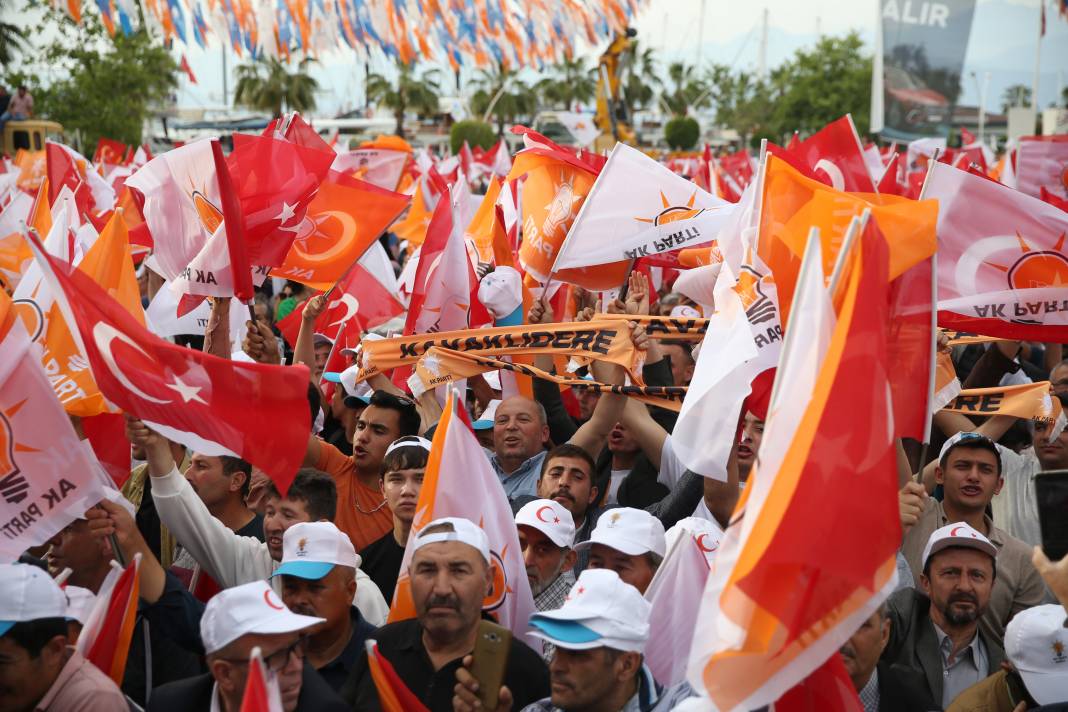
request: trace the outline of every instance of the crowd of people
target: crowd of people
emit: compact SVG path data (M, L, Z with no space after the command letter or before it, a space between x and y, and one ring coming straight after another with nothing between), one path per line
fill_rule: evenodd
M265 363L302 362L310 367L309 407L321 426L309 435L303 464L284 496L264 474L238 458L191 452L128 415L126 432L136 464L118 502L105 500L19 562L0 567L0 709L16 711L204 710L236 712L242 708L251 652L257 648L287 710L384 710L367 641L428 710L485 710L473 653L493 568L487 536L477 521L445 516L412 532L440 408L431 391L413 399L380 374L355 385L360 356L355 350L346 373L323 373L332 342L309 334L325 300L296 288L261 302L241 349L248 358ZM651 627L648 589L665 557L668 540L682 531L718 543L761 448L764 422L750 411L741 420L726 483L688 472L674 453L671 433L677 413L610 393L534 379L535 399L504 394L493 376L473 379L466 404L478 439L510 503L535 607L530 636L509 638L501 687L489 695L497 710L630 712L673 709L698 693L687 683L664 685L642 659L646 645L669 632ZM1034 475L1068 467L1068 432L1049 440L1047 429L1001 415L978 422L942 411L929 464L903 455L897 589L838 651L866 712L1068 709L1068 559L1051 563L1042 552L1035 511ZM139 606L121 687L72 648L114 559L131 560L140 555ZM958 376L970 387L998 384L1009 375L1049 378L1059 399L1068 405L1068 366L1058 345L1004 341L952 348ZM689 342L652 340L632 321L631 340L644 354L644 378L648 385L688 385L695 366ZM636 316L688 308L680 294L658 293L637 273L626 296L607 309ZM276 318L306 300L297 349L291 354L272 326ZM405 554L415 618L389 621ZM532 325L556 320L547 302L536 301L526 318ZM287 414L250 412L249 417L275 419L283 429ZM552 372L552 358L538 356L536 366ZM226 313L230 301L217 299L212 313ZM62 589L52 578L70 569ZM334 385L329 402L319 385Z

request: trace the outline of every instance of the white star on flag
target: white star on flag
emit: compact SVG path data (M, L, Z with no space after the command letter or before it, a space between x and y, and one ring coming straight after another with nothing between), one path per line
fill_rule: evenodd
M207 403L199 394L201 387L189 385L183 382L178 375L174 375L174 383L164 384L169 388L173 389L182 397L184 402L187 403L194 401L207 405Z

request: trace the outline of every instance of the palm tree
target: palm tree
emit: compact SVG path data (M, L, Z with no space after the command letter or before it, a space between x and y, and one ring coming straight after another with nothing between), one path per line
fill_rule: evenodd
M579 58L567 58L550 68L554 75L538 81L535 88L544 100L551 105L569 111L577 103L587 103L594 98L597 86L597 70L588 68L584 60Z
M480 69L472 84L476 89L471 98L470 104L473 112L483 114L486 121L491 114L496 117L499 136L504 134L505 122L510 122L521 116L530 116L535 112L537 105L536 95L533 89L519 78L518 72L501 63L489 69Z
M646 109L653 100L655 94L654 87L660 84L658 76L657 65L654 48L640 49L636 40L632 40L631 46L626 60L625 77L623 81L623 100L627 107L627 115L632 117L636 110Z
M691 106L699 106L705 104L709 95L706 85L696 74L696 68L692 65L688 65L682 62L674 62L668 66L668 74L673 87L670 93L666 91L662 94L662 101L671 112L677 115L685 115Z
M280 117L284 110L305 112L316 108L315 93L319 86L316 80L307 73L307 68L312 59L304 58L298 63L295 71L291 72L286 64L274 57L262 57L252 62L239 66L237 70L237 83L234 98L235 105L243 105L254 109L272 112L273 116Z
M366 82L366 93L368 102L379 103L391 111L395 119L395 135L404 138L403 124L406 112L411 108L418 114L436 114L439 109L439 98L440 86L437 78L438 70L430 70L423 72L421 76L416 76L414 63L397 62L398 75L395 83L383 75L376 73L368 74Z
M1031 88L1021 84L1014 84L1005 89L1002 96L1002 109L1004 113L1008 112L1009 108L1020 106L1029 106L1031 103Z
M16 52L25 48L27 43L24 29L18 25L6 22L0 22L0 66L5 67L11 63ZM0 14L7 9L8 2L0 2Z

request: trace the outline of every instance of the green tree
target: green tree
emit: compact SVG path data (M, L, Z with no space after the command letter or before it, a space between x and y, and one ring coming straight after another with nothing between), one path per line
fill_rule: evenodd
M582 58L566 58L549 69L552 75L537 82L535 88L548 105L568 111L577 103L588 103L594 98L597 86L596 71L589 68Z
M1032 92L1031 88L1021 84L1015 84L1006 88L1002 95L1002 113L1007 113L1010 107L1025 106L1030 106Z
M669 86L662 94L661 99L663 104L674 114L680 116L686 115L691 107L696 108L706 105L709 95L709 89L698 75L695 67L681 62L675 62L670 64L668 68Z
M24 29L18 25L6 22L0 22L0 67L5 67L10 64L16 53L26 48L27 42ZM9 9L10 2L0 2L0 14Z
M732 71L724 65L713 64L706 75L706 80L715 108L715 118L718 125L735 129L746 143L753 134L765 134L769 131L767 125L772 113L771 98L771 89L768 82L760 81L755 75L745 71Z
M472 83L475 90L471 97L470 103L472 111L486 120L491 116L495 117L498 129L498 135L503 135L506 123L513 122L519 117L531 117L537 108L537 100L535 92L520 78L517 72L501 62L490 69L480 69Z
M632 40L631 46L626 56L622 91L623 95L623 101L627 108L627 116L633 117L635 111L647 109L655 97L655 88L660 85L654 48L641 49L636 40Z
M316 108L315 93L319 86L317 81L306 72L313 59L305 58L298 63L294 71L290 71L289 66L275 57L262 57L237 67L237 82L234 97L234 104L269 112L275 117L281 117L284 111L306 112Z
M395 82L381 74L373 73L368 75L366 85L366 94L369 102L377 103L392 111L395 121L395 134L403 138L404 133L403 123L406 112L410 109L421 115L438 113L440 88L437 70L424 71L420 77L415 74L414 63L397 63L398 75Z
M863 51L863 42L856 31L842 37L822 37L815 47L809 50L798 50L793 58L771 72L767 89L767 106L771 111L771 117L764 129L765 135L779 142L795 130L805 133L813 132L846 113L851 113L857 127L865 127L869 124L872 57Z
M159 41L143 31L127 36L119 32L111 39L95 14L86 13L81 25L74 24L65 14L55 10L48 10L45 21L56 28L56 35L49 45L38 48L29 40L36 57L47 63L56 79L46 87L27 74L9 74L7 80L12 86L24 82L35 96L35 114L61 122L68 137L80 137L77 147L92 150L99 138L107 137L132 144L141 143L144 124L157 106L169 100L176 85L177 64Z

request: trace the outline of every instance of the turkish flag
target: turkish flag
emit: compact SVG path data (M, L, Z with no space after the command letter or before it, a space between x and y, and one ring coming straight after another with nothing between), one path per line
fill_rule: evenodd
M403 313L405 306L392 294L369 272L358 262L332 292L326 308L315 321L314 333L320 333L334 339L346 323L351 320L364 330L371 329ZM291 314L277 323L279 331L289 344L295 347L304 309L307 301L300 304Z
M124 157L127 153L127 146L120 141L107 138L101 138L98 142L93 159L93 164L108 166L115 166L124 164Z
M47 141L45 150L49 191L49 205L54 204L61 190L64 186L68 187L74 196L78 211L77 221L81 221L81 216L89 211L90 197L89 189L83 178L83 175L72 154L59 144Z
M272 275L296 281L321 290L330 289L410 204L409 196L383 189L332 170L307 208L305 216L298 226L294 241L281 265L272 270Z
M270 137L234 134L234 151L226 158L243 215L251 264L273 266L281 265L299 231L308 207L328 172L335 156L333 151L307 147L299 143Z
M863 149L851 117L848 113L798 144L783 150L793 156L811 171L812 177L839 190L855 192L874 193L876 189L864 158Z
M230 361L172 344L152 334L78 268L71 270L45 252L40 242L31 236L31 246L68 324L77 326L76 338L88 360L98 387L108 400L164 435L202 454L238 456L269 474L284 494L302 462L310 429L310 416L307 398L309 374L304 366L286 367Z

